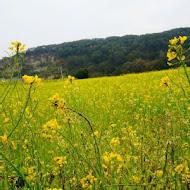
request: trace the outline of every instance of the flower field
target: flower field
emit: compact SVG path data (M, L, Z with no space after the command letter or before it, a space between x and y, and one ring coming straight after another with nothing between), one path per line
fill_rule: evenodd
M123 76L76 80L71 76L63 80L42 80L37 77L23 76L23 81L0 81L0 189L4 190L21 189L50 190L101 189L106 190L161 189L190 189L190 183L190 106L190 90L188 81L182 67L165 71L123 75ZM189 68L185 71L190 72Z

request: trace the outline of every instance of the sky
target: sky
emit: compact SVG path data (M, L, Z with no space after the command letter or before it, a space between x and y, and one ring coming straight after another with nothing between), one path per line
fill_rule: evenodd
M181 27L190 27L190 13L189 9L190 5L190 0L0 0L0 58L7 55L6 50L7 52L11 41L19 41L26 44L27 48L35 47L41 45L56 44L83 39L102 38L113 36L121 36L129 34L138 34L155 33Z

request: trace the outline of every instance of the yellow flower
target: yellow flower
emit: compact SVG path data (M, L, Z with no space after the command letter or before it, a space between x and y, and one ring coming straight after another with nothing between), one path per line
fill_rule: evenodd
M63 108L65 104L65 102L63 98L60 98L58 93L57 93L50 98L48 99L52 102L53 106L54 106L58 108L59 110L63 109Z
M169 77L164 77L163 79L162 77L161 84L162 87L166 87L170 86L170 81Z
M109 160L108 156L103 156L104 161L107 163L109 162Z
M178 165L175 169L175 173L176 171L179 175L180 174L182 173L184 168L183 164Z
M11 144L12 142L12 147L15 151L16 149L17 148L15 143L12 141Z
M82 184L82 188L84 189L88 187L87 186L86 184Z
M94 134L97 138L99 136L99 132L97 131L95 131Z
M1 136L2 141L4 145L7 144L7 136L5 135L3 136Z
M122 162L123 160L121 155L119 154L117 154L117 160L118 162Z
M21 78L25 81L23 82L25 82L29 84L32 84L34 82L35 78L33 76L29 76L25 75Z
M179 37L181 45L182 44L187 40L187 36L182 36L184 37L180 36Z
M8 123L10 119L6 117L4 121L4 123Z
M35 82L39 85L41 85L41 78L39 78L36 74L35 77Z
M168 51L167 53L168 61L170 61L176 58L177 57L177 53L176 52L172 52Z
M23 50L25 50L26 44L23 44L20 48L21 52Z
M120 143L119 137L114 137L116 138L112 138L110 142L111 145L115 146L115 147L119 145Z
M158 178L162 176L163 175L163 171L162 170L158 170L157 169L156 174Z
M179 39L175 37L173 39L169 40L169 43L172 45L178 44L177 43Z
M26 45L21 43L21 42L16 41L12 41L11 44L14 45L8 48L12 51L12 55L20 53L26 53L25 49Z
M41 85L41 80L36 74L35 77L31 76L24 75L22 78L24 82L28 83L29 84L33 84L35 82L39 85Z
M74 77L70 75L68 75L68 82L72 83L73 81L74 79L75 81L75 77Z
M137 176L134 176L133 179L135 183L139 183L140 180L139 179Z
M1 171L5 168L3 166L0 166L0 171Z
M17 43L13 41L12 40L11 44L14 45Z
M64 163L65 165L67 163L65 155L64 157L60 156L62 157L55 157L54 160L57 164L59 164L60 167L62 167Z

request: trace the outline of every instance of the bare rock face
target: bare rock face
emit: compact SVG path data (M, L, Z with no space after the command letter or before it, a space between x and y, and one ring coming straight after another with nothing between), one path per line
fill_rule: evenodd
M55 55L51 55L47 53L43 54L41 54L37 56L35 56L35 57L31 55L32 56L26 56L25 63L25 67L31 67L33 68L31 72L37 73L41 73L43 70L44 74L47 70L48 73L48 68L54 66L55 66L56 59Z
M54 75L56 75L56 72L55 74L49 71L51 67L51 71L52 69L52 67L55 71L57 70L56 65L56 57L54 54L46 53L42 53L37 56L35 55L25 55L24 62L22 66L23 66L23 73L21 74L25 74L32 75L37 74L43 77L47 77L52 76L49 78L54 78ZM4 59L0 60L0 71L4 71L7 65L13 65L13 64L9 58L2 58ZM2 74L6 76L6 73ZM0 77L1 79L1 75Z

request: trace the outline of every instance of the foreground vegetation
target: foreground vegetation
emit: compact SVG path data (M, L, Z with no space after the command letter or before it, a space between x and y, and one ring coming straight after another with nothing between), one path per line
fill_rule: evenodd
M108 77L80 80L76 80L70 76L66 80L42 81L37 77L23 76L23 82L13 81L5 81L0 83L0 133L1 137L0 152L0 189L72 189L155 189L190 189L190 174L189 170L190 164L190 92L189 83L182 64L179 69L139 74L131 74L115 77ZM173 53L174 43L168 51L168 57L170 61L177 57L184 58ZM185 72L190 72L186 67Z

